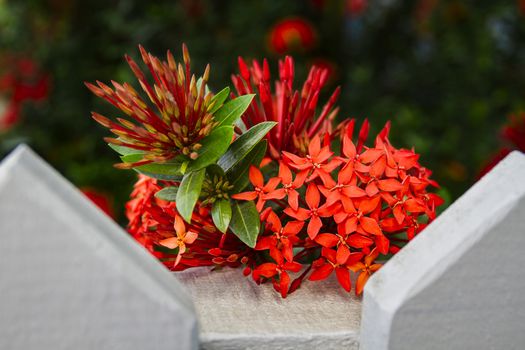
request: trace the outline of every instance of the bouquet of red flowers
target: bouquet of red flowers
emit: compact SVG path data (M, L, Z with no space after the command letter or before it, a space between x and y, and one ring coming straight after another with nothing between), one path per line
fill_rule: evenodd
M112 120L93 112L93 118L118 137L105 139L123 160L116 167L136 170L140 175L126 207L130 234L169 268L176 271L199 266L240 267L258 283L270 282L283 297L297 289L305 278L312 281L323 280L334 272L340 285L347 291L351 290L350 272L358 274L355 290L360 295L369 276L381 267L384 261L425 228L436 215L436 208L444 202L427 188L438 186L430 177L431 172L419 164L419 155L412 150L394 148L388 138L390 124L386 125L369 146L365 145L369 132L369 122L364 120L355 138L356 121L352 119L333 126L338 110L335 106L339 92L339 87L318 112L319 95L328 78L326 70L313 66L301 90L293 90L294 62L290 56L279 62L279 76L273 92L269 66L266 60L248 65L239 57L239 74L232 76L236 94L226 88L215 94L208 89L209 65L200 79L191 74L188 50L183 46L184 63L177 63L169 51L165 62L140 49L142 58L150 73L150 79L131 58L126 57L147 99L128 84L113 83L113 88L101 83L87 85L92 91L120 109L128 117Z

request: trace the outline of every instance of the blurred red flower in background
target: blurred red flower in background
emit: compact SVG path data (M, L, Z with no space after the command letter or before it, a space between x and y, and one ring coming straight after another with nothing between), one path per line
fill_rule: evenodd
M514 150L518 150L525 153L525 112L518 112L509 116L506 124L500 129L500 134L504 144L486 163L485 165L479 173L478 178L480 178L487 173L509 154Z
M296 17L291 17L289 18L285 18L274 25L269 34L269 46L271 50L279 54L289 53L297 51L302 52L311 50L317 45L317 34L315 29L311 23L302 18Z
M50 80L49 75L42 72L34 61L29 58L8 54L2 59L0 63L2 71L0 71L0 132L6 131L15 125L19 121L22 104L27 101L36 101L45 99L49 93L49 88Z

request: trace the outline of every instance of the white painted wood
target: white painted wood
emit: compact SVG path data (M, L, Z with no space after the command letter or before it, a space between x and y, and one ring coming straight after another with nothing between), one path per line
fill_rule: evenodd
M197 268L176 273L177 277L186 287L192 295L201 326L201 349L212 350L255 349L267 350L286 349L321 350L344 349L349 350L358 349L361 308L361 300L353 294L346 293L334 279L320 282L305 281L299 289L285 299L273 290L272 284L256 285L250 277L243 277L241 269L228 268L218 271L210 271L210 268Z
M395 256L371 278L364 291L361 337L361 350L434 349L525 349L525 155L515 152L510 155L451 206L433 223Z
M18 350L39 349L126 349L197 349L197 323L192 302L180 284L172 275L69 183L25 146L21 146L0 164L0 349Z

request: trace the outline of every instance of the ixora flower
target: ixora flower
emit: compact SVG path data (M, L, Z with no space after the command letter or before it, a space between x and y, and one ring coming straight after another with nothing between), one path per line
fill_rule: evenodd
M387 256L394 254L425 227L435 216L436 207L444 203L440 197L427 191L427 186L438 186L430 177L432 173L418 163L419 156L411 150L395 149L388 140L389 124L378 134L372 147L365 147L364 143L367 137L369 128L368 122L363 123L356 144L352 139L355 120L343 123L340 129L341 154L333 154L329 136L322 143L319 134L312 138L306 155L300 156L283 151L283 159L279 166L279 175L268 178L266 183L260 174L250 177L255 190L233 195L237 199L255 199L258 194L261 221L268 223L257 241L256 250L265 250L270 253L249 260L253 278L259 283L270 279L276 290L284 296L298 288L304 278L314 281L323 280L334 272L341 286L347 291L351 290L350 271L358 274L356 293L361 294L368 277L380 268ZM290 272L295 272L295 263L301 263L306 270L292 282L290 278ZM296 203L295 191L305 194L298 197L299 206L293 208L289 201ZM292 186L294 175L299 185ZM259 170L251 169L254 174Z
M318 114L317 110L320 91L325 85L328 79L328 69L313 66L310 70L307 79L300 90L293 90L294 74L294 62L292 57L287 56L283 61L279 61L279 80L275 82L275 93L272 93L270 71L266 58L261 65L258 61L254 60L251 67L247 66L243 59L239 57L238 62L240 74L231 76L233 83L239 95L250 93L257 93L257 97L252 103L242 118L245 125L250 126L266 121L274 121L278 123L277 127L270 131L267 137L268 143L267 155L274 160L279 160L282 156L282 152L286 151L300 155L304 155L310 140L314 135L332 132L331 124L337 115L339 108L334 107L340 93L340 88L336 89Z

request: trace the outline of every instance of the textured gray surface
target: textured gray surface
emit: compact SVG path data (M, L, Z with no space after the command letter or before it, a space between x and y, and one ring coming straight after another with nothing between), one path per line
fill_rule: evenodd
M451 206L432 224L372 277L365 288L363 304L361 350L409 349L525 349L525 255L523 251L525 244L525 155L515 151Z
M25 147L19 147L0 166L0 349L18 350L39 349L127 349L197 349L197 323L191 300L177 280L124 232L57 173Z
M349 349L358 349L361 308L361 301L352 294L346 293L332 280L317 282L305 281L299 290L290 295L283 300L270 284L258 286L249 278L243 277L241 269L233 269L227 268L220 271L210 272L210 268L196 268L175 274L188 289L193 299L201 327L201 348L206 349Z

